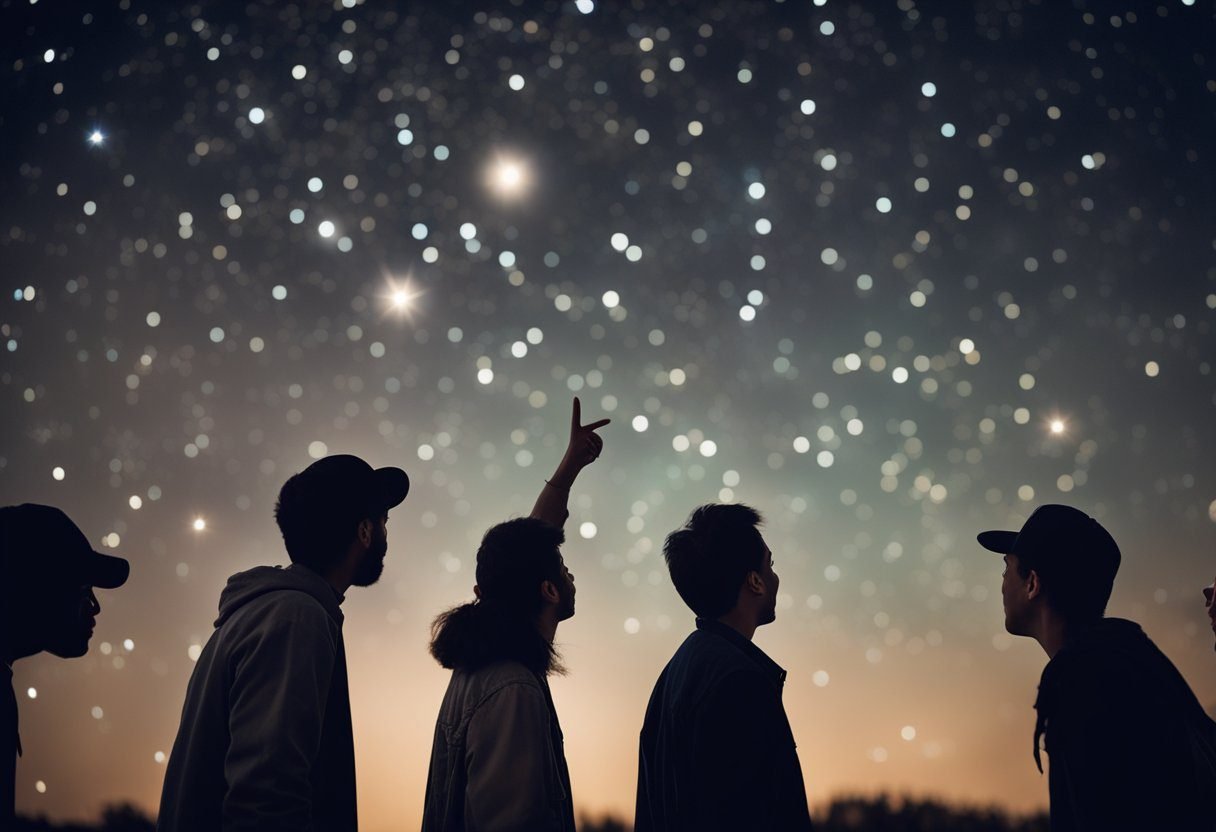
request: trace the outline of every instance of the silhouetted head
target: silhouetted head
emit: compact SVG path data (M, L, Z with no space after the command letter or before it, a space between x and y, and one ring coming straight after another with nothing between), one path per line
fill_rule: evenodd
M382 573L387 547L387 512L403 501L409 489L409 479L400 468L374 469L356 456L336 455L323 458L288 480L282 488L275 509L275 516L291 561L327 577L340 572L349 577L349 584L366 587L376 582Z
M717 620L737 609L746 619L758 626L775 621L779 578L773 569L772 554L758 529L763 519L755 509L741 504L706 504L694 510L684 526L667 537L664 547L664 554L673 583L680 596L700 619Z
M1095 520L1077 509L1061 505L1043 505L1034 511L1019 531L990 531L981 533L977 538L983 547L1006 556L1002 590L1006 630L1014 635L1035 636L1038 622L1045 610L1071 626L1084 625L1103 617L1121 560L1121 554L1111 535Z
M86 654L100 608L93 587L116 588L126 582L130 568L127 560L95 552L79 528L59 509L48 506L26 504L0 509L0 632L7 661L45 651L67 659Z
M483 538L476 557L476 601L446 611L432 625L431 653L444 667L471 670L502 659L518 661L538 673L561 672L556 650L538 627L543 616L551 615L556 622L573 617L575 609L574 575L566 568L559 546L564 542L564 531L541 520L529 517L511 520L492 527Z

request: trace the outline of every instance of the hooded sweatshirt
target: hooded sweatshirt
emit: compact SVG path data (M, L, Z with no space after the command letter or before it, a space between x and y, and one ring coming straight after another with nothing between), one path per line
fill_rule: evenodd
M216 628L200 655L189 683L180 724L166 771L157 828L163 832L234 830L300 830L304 832L343 832L357 829L353 742L339 594L319 575L302 565L258 568L232 575L221 595Z

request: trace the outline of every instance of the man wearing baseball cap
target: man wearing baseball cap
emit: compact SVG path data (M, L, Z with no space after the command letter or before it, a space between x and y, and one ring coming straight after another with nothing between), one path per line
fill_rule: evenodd
M1103 617L1122 556L1113 538L1098 522L1077 509L1059 504L1037 507L1019 531L986 531L977 536L981 546L1005 556L1002 594L1007 632L1036 639L1050 657L1039 684L1034 756L1041 772L1040 737L1048 754L1051 826L1052 832L1167 829L1173 832L1210 832L1214 828L1209 803L1216 790L1216 728L1177 669L1134 621Z
M86 653L100 607L93 588L117 588L125 582L130 571L127 560L95 552L84 535L62 510L46 505L24 504L0 508L0 647L6 679L0 688L0 828L7 828L14 816L16 757L21 754L17 702L12 686L12 662L44 651L63 658L81 657Z
M348 832L357 828L353 739L340 606L350 586L369 586L379 579L387 550L386 527L388 511L403 501L410 487L407 475L399 468L374 469L356 456L339 455L322 458L284 483L274 512L292 565L285 568L263 566L231 576L221 595L215 629L198 660L188 686L179 729L167 767L157 827L163 831L240 829Z

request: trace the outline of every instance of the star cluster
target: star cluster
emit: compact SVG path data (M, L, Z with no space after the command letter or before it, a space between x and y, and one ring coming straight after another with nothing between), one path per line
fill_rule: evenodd
M1126 12L1098 2L682 3L109 3L87 12L13 0L0 4L7 40L3 83L0 374L6 429L0 455L2 498L63 506L95 543L132 560L131 584L104 597L97 639L85 660L19 664L24 737L18 808L80 816L105 799L132 797L154 808L185 685L227 574L284 557L270 516L279 485L314 459L339 451L406 468L415 486L390 523L390 555L382 585L346 601L362 797L371 829L413 822L419 810L432 718L445 677L424 654L427 621L470 593L476 539L493 521L525 512L561 452L570 397L610 418L603 456L574 488L566 556L579 574L580 616L562 627L571 676L556 683L578 799L593 809L630 810L640 715L654 677L691 622L665 577L661 540L699 502L741 500L761 509L782 582L777 621L757 638L792 674L786 698L815 803L838 790L900 786L1027 808L1046 799L1026 748L1040 656L1002 631L998 562L975 550L978 529L1016 528L1037 503L1071 502L1099 518L1122 544L1126 560L1110 613L1137 618L1190 676L1212 678L1199 589L1209 581L1216 534L1216 337L1213 12L1188 2L1143 3Z

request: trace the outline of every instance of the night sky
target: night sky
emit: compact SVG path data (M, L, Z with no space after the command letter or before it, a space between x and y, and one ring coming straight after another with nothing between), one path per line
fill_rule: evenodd
M661 541L700 502L739 500L760 508L781 581L777 619L756 642L790 672L785 698L814 806L845 792L905 791L1027 810L1045 805L1047 786L1031 760L1035 687L1046 657L1035 643L1003 632L999 560L974 542L980 529L1017 528L1037 503L1069 502L1102 520L1125 553L1109 613L1139 620L1208 704L1216 706L1216 659L1200 590L1216 575L1216 16L1208 0L1123 3L1072 0L692 2L73 2L0 0L0 501L53 503L71 514L96 547L132 561L129 584L107 593L89 655L69 662L42 655L15 665L25 755L19 763L18 810L81 819L123 798L154 811L189 675L230 573L287 559L271 514L282 481L321 455L347 452L409 471L414 489L391 515L384 577L344 603L363 828L384 831L418 824L435 714L449 675L425 653L430 619L471 594L476 543L489 524L526 513L563 450L574 394L588 419L609 416L604 453L575 486L564 554L578 581L578 614L557 632L570 674L553 682L579 810L633 814L638 729L654 679L693 623L665 575Z

